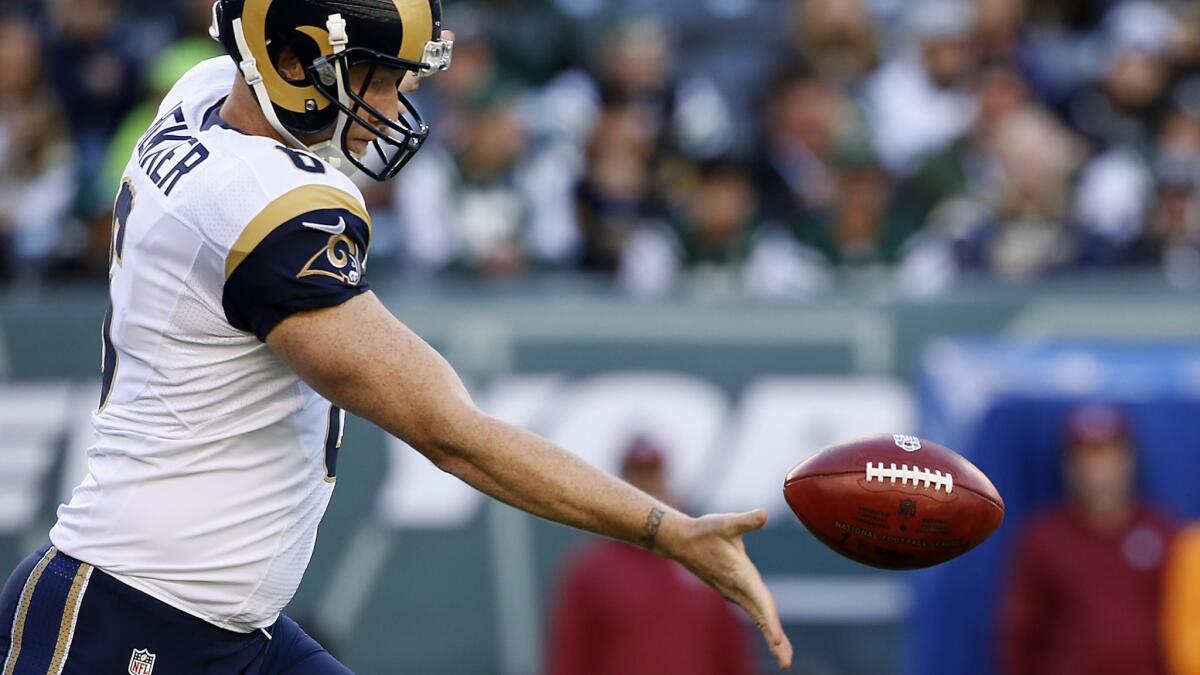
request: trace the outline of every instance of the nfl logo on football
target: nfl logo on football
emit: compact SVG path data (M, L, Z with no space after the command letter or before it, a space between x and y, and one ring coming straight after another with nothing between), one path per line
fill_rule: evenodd
M915 452L921 449L921 443L919 438L915 436L900 434L893 434L893 439L897 447L907 452Z
M135 649L132 653L128 669L129 675L151 675L155 661L156 655L144 649Z

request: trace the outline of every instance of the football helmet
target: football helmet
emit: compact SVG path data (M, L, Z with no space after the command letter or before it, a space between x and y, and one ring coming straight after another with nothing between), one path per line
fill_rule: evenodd
M349 174L359 169L378 181L394 177L424 143L430 129L403 93L397 90L401 113L397 119L390 119L368 104L365 94L377 68L391 68L414 72L423 77L449 68L454 43L442 39L441 0L215 0L211 33L235 61L269 123L290 145L311 151ZM286 47L294 51L305 71L302 80L289 80L277 69L280 56ZM373 131L374 136L363 156L355 155L347 145L353 122ZM295 134L317 134L333 128L330 140L310 145L301 142ZM354 89L349 76L354 65L368 68L359 90Z

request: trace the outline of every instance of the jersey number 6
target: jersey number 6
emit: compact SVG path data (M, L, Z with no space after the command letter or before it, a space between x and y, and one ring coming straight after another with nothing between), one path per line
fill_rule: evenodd
M133 207L134 195L132 185L128 179L124 179L114 205L113 213L112 234L110 249L110 280L113 273L113 265L120 266L123 260L123 251L127 221ZM113 316L113 305L110 292L110 300L105 315L102 330L102 384L98 412L102 412L108 400L118 365L118 354L112 342L111 331Z

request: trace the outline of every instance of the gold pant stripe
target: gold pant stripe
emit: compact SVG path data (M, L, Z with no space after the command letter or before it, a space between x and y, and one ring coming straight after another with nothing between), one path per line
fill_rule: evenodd
M48 675L60 675L63 669L72 642L78 615L93 567L82 562L74 577L65 602L59 632L53 657L48 670Z
M18 662L22 645L25 622L29 606L36 587L45 568L58 552L56 548L50 547L37 564L26 581L22 591L12 625L10 653L4 664L3 675L12 675Z

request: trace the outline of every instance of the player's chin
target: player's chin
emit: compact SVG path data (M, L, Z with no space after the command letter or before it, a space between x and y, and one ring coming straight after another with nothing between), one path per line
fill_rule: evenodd
M366 139L359 139L351 138L346 140L346 149L356 157L361 160L366 154L367 147L370 141Z

